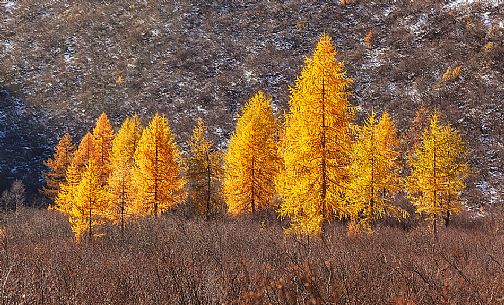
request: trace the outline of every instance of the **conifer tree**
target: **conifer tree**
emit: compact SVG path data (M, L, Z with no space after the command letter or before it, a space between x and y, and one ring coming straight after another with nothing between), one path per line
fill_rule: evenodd
M136 189L136 212L142 215L151 215L158 216L163 212L185 200L186 194L184 191L185 179L181 178L180 153L174 140L174 136L165 117L158 114L156 114L147 127L144 129L134 156L135 164L133 172L134 181Z
M353 109L348 100L352 93L348 91L352 81L346 74L342 62L338 62L336 58L337 53L328 35L323 35L319 41L312 58L307 58L300 76L291 90L289 105L290 111L286 116L285 129L282 141L281 150L284 167L276 182L282 202L279 212L280 216L291 218L291 231L302 234L317 234L321 232L323 223L334 217L345 217L348 212L346 208L345 186L348 180L347 167L351 141L350 132L350 123L353 119Z
M80 142L67 169L65 177L66 179L65 183L60 185L60 190L57 195L55 205L56 210L58 210L64 213L68 213L73 206L76 193L76 188L80 181L82 173L85 171L87 165L91 160L96 165L96 155L95 142L91 133L87 132Z
M213 145L206 137L207 127L202 119L198 117L197 124L192 133L192 137L189 142L190 155L187 159L187 174L189 189L189 200L199 215L204 216L207 220L212 215L218 213L222 208L221 203L221 199L219 195L219 186L222 173L220 165L221 161L221 156L220 152L214 149Z
M98 163L95 142L93 136L90 132L87 132L79 144L77 149L74 154L71 164L73 164L77 173L82 173L87 165L88 161L92 159L96 164Z
M99 170L103 185L105 183L110 173L110 169L111 165L110 157L112 152L112 142L114 138L114 132L112 128L109 120L106 113L102 113L97 120L95 128L93 130L93 136L95 140L96 164Z
M134 205L134 187L132 177L132 169L134 162L134 154L142 132L142 127L138 115L131 118L126 118L113 141L111 160L111 173L108 182L108 187L111 211L110 215L113 221L120 224L121 228L121 232L123 232L127 219L135 214Z
M87 164L79 182L75 189L74 196L71 207L66 211L69 216L71 226L78 242L86 232L91 241L93 236L102 235L96 231L97 227L103 224L107 215L108 207L108 202L107 193L102 183L99 169L91 158Z
M56 146L53 156L43 163L48 167L49 171L44 174L45 186L41 189L42 193L54 202L60 189L60 185L66 182L66 173L73 157L75 147L72 143L70 135L65 133Z
M75 164L70 164L67 170L65 178L66 178L66 181L60 185L60 189L56 196L55 205L55 209L65 214L68 214L73 206L76 188L79 183L81 178L81 174L79 173Z
M409 161L411 169L411 173L407 180L407 186L408 196L416 208L416 212L425 216L432 221L433 234L437 234L437 220L446 214L446 225L448 225L450 214L459 212L461 210L460 195L465 188L464 180L467 176L469 171L468 165L465 161L465 157L466 153L463 141L455 129L448 125L441 125L439 121L439 116L436 112L431 118L429 127L422 132L421 143Z
M235 133L231 137L228 149L224 156L224 166L223 193L230 213L234 215L249 212L254 213L258 210L271 207L275 193L274 186L274 178L278 170L279 162L277 152L278 123L272 112L271 99L266 97L264 92L260 91L247 102L237 122Z
M347 193L352 221L350 223L350 230L362 230L370 232L374 221L388 215L398 219L406 217L408 212L392 205L395 193L399 190L401 180L399 176L398 143L396 128L389 115L385 111L378 123L373 112L363 126L357 129L357 135L350 154L349 181Z

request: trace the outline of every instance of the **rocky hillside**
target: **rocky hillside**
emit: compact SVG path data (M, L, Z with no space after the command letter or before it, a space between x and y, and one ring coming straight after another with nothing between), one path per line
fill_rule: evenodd
M471 160L475 173L470 182L471 203L476 205L499 202L503 199L504 109L504 0L470 0L354 1L348 5L336 1L208 1L204 4L192 0L170 1L139 0L111 1L62 1L6 0L0 7L0 189L15 177L24 179L33 189L39 184L39 173L58 136L68 130L77 138L92 126L94 119L105 110L117 125L126 115L137 113L148 116L157 111L165 112L183 144L198 115L206 119L219 142L224 146L233 128L233 118L243 104L256 90L263 89L273 96L277 112L285 111L288 100L288 88L298 75L305 56L309 54L320 34L326 31L333 37L350 76L354 79L354 104L360 106L360 118L372 109L389 110L402 129L406 128L419 106L438 107L445 115L445 119L461 131L471 150Z

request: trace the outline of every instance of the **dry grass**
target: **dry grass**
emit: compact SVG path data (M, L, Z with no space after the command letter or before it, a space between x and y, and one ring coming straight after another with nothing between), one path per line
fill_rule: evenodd
M109 228L106 236L92 243L75 244L65 218L55 212L27 209L15 214L2 214L0 224L4 232L0 236L0 299L7 304L295 304L495 304L503 301L504 291L503 213L496 213L491 217L476 220L460 217L453 222L453 227L442 231L435 244L430 233L418 226L406 232L398 228L380 225L374 234L354 237L347 236L344 224L331 224L324 239L295 238L283 235L281 224L270 215L232 219L220 219L207 222L174 214L158 219L145 219L129 227L126 235L121 237L117 228Z

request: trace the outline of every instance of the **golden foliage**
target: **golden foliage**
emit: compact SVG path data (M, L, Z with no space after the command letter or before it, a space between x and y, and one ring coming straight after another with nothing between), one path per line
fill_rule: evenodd
M82 139L77 149L74 154L71 164L75 166L77 172L79 173L83 171L89 160L93 160L93 162L97 163L97 158L96 147L94 139L92 134L88 132Z
M372 31L368 31L364 37L363 40L365 45L369 48L371 48L373 43L373 40L374 36Z
M442 74L441 81L446 82L456 79L461 73L462 66L460 64L452 69L451 67L448 67L444 74L443 75Z
M421 145L417 149L409 162L412 171L410 175L407 179L407 185L408 197L416 208L416 212L424 215L428 218L433 220L434 228L435 233L435 220L445 213L456 213L461 210L460 195L465 188L464 180L467 176L469 171L468 165L465 161L466 152L463 141L457 131L448 125L440 125L439 121L439 117L436 112L432 117L430 122L430 126L423 132Z
M116 77L115 81L116 85L122 85L124 82L124 77L121 75L120 75Z
M352 81L346 74L342 62L338 62L336 58L337 53L328 35L323 35L319 41L312 58L307 58L300 76L291 90L290 111L286 116L285 129L280 150L285 165L276 182L277 189L282 199L282 204L278 211L281 217L290 217L292 231L303 234L320 233L323 221L336 217L344 217L347 213L345 197L345 187L347 180L347 168L351 141L350 134L350 123L353 118L353 109L347 99L352 95L348 90Z
M207 219L212 215L216 214L223 211L222 201L219 195L219 189L220 179L222 175L222 171L220 166L221 160L221 153L213 148L213 144L206 138L207 127L202 119L198 118L197 123L192 133L192 137L189 142L190 154L186 161L187 165L187 177L189 181L189 190L188 194L191 205L199 215L203 216Z
M140 215L152 215L157 216L184 200L187 194L184 191L185 179L181 177L181 168L178 162L180 161L180 153L174 140L174 136L165 117L158 114L156 114L149 124L144 130L138 144L134 157L135 164L133 172L133 176L136 189L136 212Z
M52 200L55 200L61 184L66 182L66 172L71 162L75 148L69 134L65 133L56 146L53 156L43 163L48 167L49 171L43 175L46 185L41 189L42 193Z
M132 169L134 162L134 155L137 145L142 133L142 127L138 115L131 118L126 118L113 141L111 158L111 173L108 182L108 188L110 203L110 214L112 221L120 224L123 231L127 219L135 215L134 202L134 186L132 176Z
M352 146L349 169L350 180L348 186L347 194L350 205L351 225L349 229L371 232L374 221L388 215L398 219L407 217L407 212L392 205L395 194L400 190L401 180L399 174L399 164L398 160L399 154L397 150L399 142L397 136L396 127L386 111L378 122L374 113L367 120L362 127L357 129L357 136Z
M110 173L110 156L112 152L112 142L114 138L114 132L112 128L109 120L106 114L103 112L97 120L95 128L93 130L93 134L95 141L96 164L100 173L103 185L105 183Z
M71 226L77 241L81 240L82 236L87 233L90 240L95 236L102 235L96 231L106 220L108 208L108 202L107 193L102 184L99 169L90 158L82 175L81 180L75 188L71 206L65 211L68 215Z
M278 169L278 162L276 137L278 129L278 123L272 112L271 99L266 97L264 92L260 91L246 103L241 115L238 119L235 132L231 137L228 150L224 156L224 167L223 192L228 208L229 213L235 215L248 212L254 213L258 210L271 207L275 193L273 181Z
M67 170L66 175L66 181L60 185L60 189L56 197L55 204L54 208L59 211L67 215L73 204L75 193L76 186L79 184L81 177L80 173L79 173L75 164L70 164Z
M490 41L491 42L487 42L483 47L483 51L487 52L492 50L492 48L493 50L495 46L494 42Z

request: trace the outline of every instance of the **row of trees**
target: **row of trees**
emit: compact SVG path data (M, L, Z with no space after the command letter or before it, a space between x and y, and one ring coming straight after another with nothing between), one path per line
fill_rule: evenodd
M183 156L176 144L166 118L157 114L144 129L138 117L127 118L115 135L106 114L101 114L92 133L86 134L75 151L68 133L61 139L52 158L47 161L46 186L43 191L54 200L56 209L68 215L77 239L86 232L90 238L96 234L95 229L108 220L120 223L122 229L131 218L158 215L184 201L206 218L226 210L232 215L251 213L267 208L276 208L280 216L290 219L290 231L301 234L320 234L325 223L332 219L348 220L350 230L370 231L374 222L386 215L401 220L408 216L407 212L394 204L397 192L406 191L417 212L432 220L435 232L437 220L461 209L460 197L468 171L463 143L458 133L451 126L441 124L438 113L433 114L427 127L411 142L408 157L401 156L397 130L389 114L385 112L379 117L373 112L360 127L353 123L355 109L349 102L352 79L347 76L342 63L337 61L331 38L325 35L320 39L312 58L307 58L300 76L291 90L289 110L282 125L272 112L271 99L260 91L245 104L225 153L217 150L208 138L205 122L199 119L188 144L189 151Z

